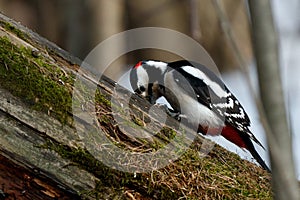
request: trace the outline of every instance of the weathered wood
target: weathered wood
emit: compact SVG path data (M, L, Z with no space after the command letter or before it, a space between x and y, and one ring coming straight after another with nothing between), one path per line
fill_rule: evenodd
M75 131L70 129L68 126L63 126L56 120L42 113L37 112L28 108L9 93L0 88L0 129L1 133L0 142L0 152L5 156L20 164L24 165L25 168L43 170L53 179L59 179L63 187L62 182L71 185L77 183L70 189L75 193L75 191L92 190L95 186L95 180L97 180L94 176L78 168L71 165L67 167L70 163L68 160L63 159L56 153L47 149L42 148L42 145L46 143L48 137L49 138L62 139L59 141L63 144L73 140L70 134Z
M24 171L29 170L31 174L36 171L40 172L41 176L45 176L56 183L58 188L62 188L74 198L74 194L87 193L97 187L98 178L89 172L88 166L81 166L77 163L72 163L71 159L62 157L59 152L62 145L67 148L70 154L72 154L72 148L77 149L82 149L86 148L77 132L83 132L93 130L84 119L79 119L83 130L77 130L72 127L72 114L70 113L66 122L62 122L59 118L50 114L51 110L51 106L45 106L50 108L46 113L35 109L31 106L32 102L23 97L19 97L11 94L12 91L8 91L10 87L4 88L0 87L0 149L1 155L19 165ZM9 41L12 45L12 51L15 47L26 48L32 52L32 56L40 58L44 60L45 64L51 64L60 67L64 73L69 73L74 75L78 75L77 71L80 61L55 45L39 36L30 30L0 14L0 20L2 20L2 27L0 27L0 35ZM104 101L109 101L115 86L114 82L104 77L99 84L85 74L81 78L93 85L98 85L101 91L101 95L106 98ZM139 107L150 108L148 103L139 98L134 98L134 100ZM3 64L9 73L11 66L4 61ZM131 93L121 88L123 95L128 95ZM33 61L28 58L28 62L38 65L37 61ZM109 196L110 190L101 191ZM111 196L123 196L123 194L116 193ZM131 129L135 134L139 134L137 130ZM35 173L35 176L39 177L40 173ZM82 196L90 198L89 194ZM26 61L26 55L22 55ZM74 116L79 118L82 116ZM27 195L29 199L31 195ZM75 128L80 129L80 127Z
M61 199L68 200L79 199L78 195L75 191L69 190L67 186L63 185L52 176L49 176L49 174L39 171L39 169L28 169L24 167L19 163L17 164L11 161L17 158L7 158L0 154L0 170L1 168L0 177L0 181L1 185L0 192L0 199L16 199L21 200L25 199L46 200L57 199Z
M62 198L64 193L67 197L64 199L74 199L79 198L79 193L94 189L96 184L97 178L79 167L70 165L69 159L64 159L59 155L53 151L42 147L48 140L55 139L59 142L63 141L62 144L67 144L74 139L74 130L68 126L64 126L61 122L45 113L34 110L30 105L23 103L24 99L13 96L10 92L0 87L0 149L2 161L10 160L2 163L0 174L5 181L1 183L3 187L2 191L7 193L9 199L14 198L19 199L37 199L38 195L41 199ZM60 62L54 59L64 60L68 58L68 62L79 63L79 60L73 57L50 42L47 41L28 29L0 14L1 25L0 30L0 36L4 37L16 46L29 48L34 52L40 52L41 49L44 57L52 62ZM16 175L16 180L10 180L6 168L10 169L12 176L14 170L19 172ZM9 181L24 181L23 185L14 185ZM50 52L55 52L55 58L46 54L45 48ZM28 176L28 179L23 177L17 176L21 174ZM5 67L10 67L4 62ZM20 193L12 192L14 190ZM15 195L13 197L9 194Z

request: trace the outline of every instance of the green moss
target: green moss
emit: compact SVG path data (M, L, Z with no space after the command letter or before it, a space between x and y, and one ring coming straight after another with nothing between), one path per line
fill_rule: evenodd
M82 191L82 194L89 195L99 199L110 199L117 197L121 199L125 198L124 194L126 190L134 191L145 198L156 199L177 199L181 198L188 199L245 199L249 198L254 199L271 199L271 193L269 179L264 170L251 170L251 165L247 161L243 161L232 153L226 152L220 147L216 145L213 151L204 158L199 156L199 152L201 145L197 140L192 144L191 148L186 151L181 158L165 167L148 173L134 174L115 170L106 166L101 162L93 157L87 150L80 148L71 148L54 141L48 140L43 147L55 151L65 159L69 159L72 163L93 174L100 179L95 189L91 191Z
M8 31L13 33L19 37L20 38L26 41L27 41L28 36L25 33L18 29L10 23L2 21L0 22L4 28Z
M132 122L130 121L129 120L127 125L130 125L132 127L143 127L144 126L144 122L139 118L134 116L132 116Z
M101 162L94 158L89 152L84 149L80 148L71 148L67 146L51 140L47 140L45 144L39 147L52 150L58 153L62 157L71 161L74 165L78 165L81 168L93 174L100 179L96 186L94 190L90 191L82 191L81 194L87 195L91 195L99 199L107 199L108 194L115 195L119 194L119 197L123 195L124 191L123 190L125 186L133 183L130 181L134 175L130 173L121 172L110 168L106 166Z
M110 100L100 92L99 88L97 88L95 94L95 103L98 103L102 105L106 105L107 107L111 107L112 105Z
M102 115L97 118L99 118L99 122L101 123L105 123L106 124L111 123L111 121L110 117L109 117L106 115Z
M0 83L2 87L8 90L13 94L21 98L35 109L42 111L54 116L62 122L64 123L72 121L70 117L71 107L72 106L71 89L66 86L69 85L73 85L73 77L65 73L58 67L48 62L45 58L39 57L38 58L33 56L31 50L23 47L18 47L11 43L8 38L2 37L0 40Z

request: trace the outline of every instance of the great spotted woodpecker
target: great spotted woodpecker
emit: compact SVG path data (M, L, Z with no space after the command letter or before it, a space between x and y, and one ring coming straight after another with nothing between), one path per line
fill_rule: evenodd
M130 73L130 79L131 85L135 92L148 100L151 104L155 103L157 99L164 96L174 110L167 110L170 115L177 118L184 117L191 123L198 127L198 133L213 135L218 133L231 142L242 148L247 149L263 168L270 172L270 170L258 153L255 149L252 140L263 148L263 146L256 138L249 129L250 125L250 119L242 106L235 96L230 92L221 79L210 70L201 64L184 60L169 63L151 60L138 62L132 69Z

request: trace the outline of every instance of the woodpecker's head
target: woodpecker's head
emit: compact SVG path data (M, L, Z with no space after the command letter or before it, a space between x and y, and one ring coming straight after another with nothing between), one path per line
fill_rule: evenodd
M135 93L136 93L147 99L151 104L154 104L158 98L162 96L164 89L163 83L164 75L167 69L167 63L159 61L147 60L149 61L141 61L136 64L132 69L130 73L130 79L131 85Z

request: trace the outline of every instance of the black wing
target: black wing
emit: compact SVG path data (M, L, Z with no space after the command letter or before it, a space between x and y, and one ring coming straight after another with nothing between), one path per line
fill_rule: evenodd
M237 99L229 90L225 85L221 79L217 76L210 70L204 66L200 64L183 60L170 63L168 65L171 69L177 70L173 75L175 80L179 82L178 86L182 88L185 92L192 96L195 96L199 102L207 107L213 111L219 117L224 119L225 124L229 124L238 130L244 133L248 134L249 137L262 146L249 129L250 124L250 120L247 114L242 106ZM195 74L192 74L183 69L183 66L192 66L196 68L205 73L205 74L211 83L218 84L223 91L224 96L217 95L217 93L214 88L204 82L206 80L202 80L195 76Z

